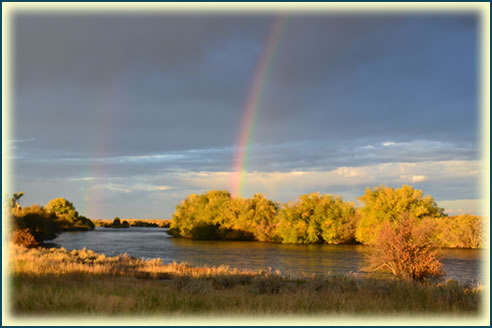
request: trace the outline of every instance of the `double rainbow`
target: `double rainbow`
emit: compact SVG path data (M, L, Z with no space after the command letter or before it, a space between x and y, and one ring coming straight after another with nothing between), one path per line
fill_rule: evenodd
M285 25L286 15L280 15L275 18L270 29L262 54L259 60L243 111L242 123L239 134L236 153L234 160L233 173L230 190L233 197L239 197L243 194L244 190L247 171L247 162L251 139L254 131L254 124L259 109L266 78L268 74L274 51L278 43L279 38L282 29Z
M236 154L234 160L233 172L230 190L233 197L240 197L244 191L245 181L247 170L247 162L251 139L254 131L254 124L260 105L265 82L267 78L272 58L280 37L281 32L285 25L286 15L280 15L276 17L272 23L256 68L243 111L242 123L238 137ZM116 83L113 87L111 94L106 96L107 106L100 119L101 123L107 127L104 129L98 129L102 131L106 130L114 111L117 106L116 102L119 98L116 93L123 87L121 77L115 79ZM100 204L94 201L98 198L95 190L88 188L88 191L84 198L83 213L86 213L92 217L100 218L101 214ZM103 176L105 172L104 164L95 162L90 169L90 173L97 179ZM107 146L103 141L107 139L103 136L99 136L96 154L104 156Z

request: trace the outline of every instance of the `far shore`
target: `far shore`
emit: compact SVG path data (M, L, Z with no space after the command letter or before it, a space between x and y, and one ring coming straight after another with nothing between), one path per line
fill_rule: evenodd
M127 221L130 227L147 227L166 228L170 227L171 219L157 219L159 218L151 219L126 218L119 219L122 222ZM114 219L93 219L94 224L97 226L109 226L113 223Z

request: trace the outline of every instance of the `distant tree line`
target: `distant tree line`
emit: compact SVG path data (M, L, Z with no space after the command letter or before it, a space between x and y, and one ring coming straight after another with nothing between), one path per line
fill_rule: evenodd
M352 202L344 201L342 197L315 193L300 196L296 201L288 204L282 204L269 200L262 194L256 194L251 198L234 198L226 191L210 191L201 195L191 194L176 207L168 233L174 236L192 239L221 240L253 240L297 244L326 243L330 244L351 243L373 244L376 240L380 229L384 226L396 227L403 217L411 217L413 224L421 226L430 231L434 242L442 247L458 247L475 248L483 246L483 218L473 215L447 216L430 195L424 196L422 190L417 190L408 185L396 189L385 186L366 188L365 194L358 198L362 205L356 208Z
M108 228L129 228L130 226L130 225L127 220L126 222L125 220L121 221L122 220L118 217L115 217L113 221L110 223L106 223L102 225L103 227Z
M168 228L170 225L170 220L162 219L137 219L133 218L125 219L120 219L119 217L115 217L113 220L103 219L99 219L93 220L96 226L104 227L108 228L119 227L125 228L126 227L141 227L162 228Z
M7 200L7 208L10 221L11 219L12 238L15 243L30 247L38 246L47 240L55 239L58 234L64 231L80 231L93 230L95 227L94 223L88 218L79 214L72 203L63 198L57 198L52 200L44 207L36 204L29 206L21 207L19 201L24 193L17 193Z

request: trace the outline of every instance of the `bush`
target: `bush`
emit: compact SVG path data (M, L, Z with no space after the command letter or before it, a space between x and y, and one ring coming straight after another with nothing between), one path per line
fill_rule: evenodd
M23 229L18 229L13 231L12 234L12 241L16 244L29 248L31 248L36 247L40 245L39 243L30 232L31 231L27 228Z
M92 230L95 228L95 224L89 219L83 216L74 217L69 214L67 215L58 215L58 223L63 231L83 231Z
M442 270L442 264L438 259L438 249L433 241L433 231L427 226L418 224L416 219L411 217L407 214L403 214L393 227L389 222L384 222L378 232L375 240L372 244L373 249L368 256L369 265L365 270L372 271L389 272L401 279L410 279L418 281L422 281L441 277L444 273Z
M478 248L483 246L483 219L478 216L466 214L457 216L440 218L436 220L437 230L437 239L443 247Z
M88 218L84 216L79 216L78 221L76 224L76 227L79 227L84 229L85 230L93 230L95 227L95 225L93 221Z
M11 210L11 215L14 230L27 230L39 244L46 240L54 239L62 231L58 223L58 217L53 213L46 210L41 206L37 205L34 205L22 208L15 208Z

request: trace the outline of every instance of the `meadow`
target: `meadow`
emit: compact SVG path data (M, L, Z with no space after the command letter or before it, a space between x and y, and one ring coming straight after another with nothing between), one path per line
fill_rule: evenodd
M212 267L193 267L183 263L162 263L160 259L144 260L122 255L110 257L87 250L74 250L37 248L29 249L15 245L10 245L11 296L13 313L17 315L56 314L214 314L256 314L260 315L275 314L411 314L418 313L474 315L479 314L483 286L466 286L451 280L435 284L423 284L408 280L362 278L355 275L314 275L306 277L291 277L276 271L255 271L232 269L226 266Z

